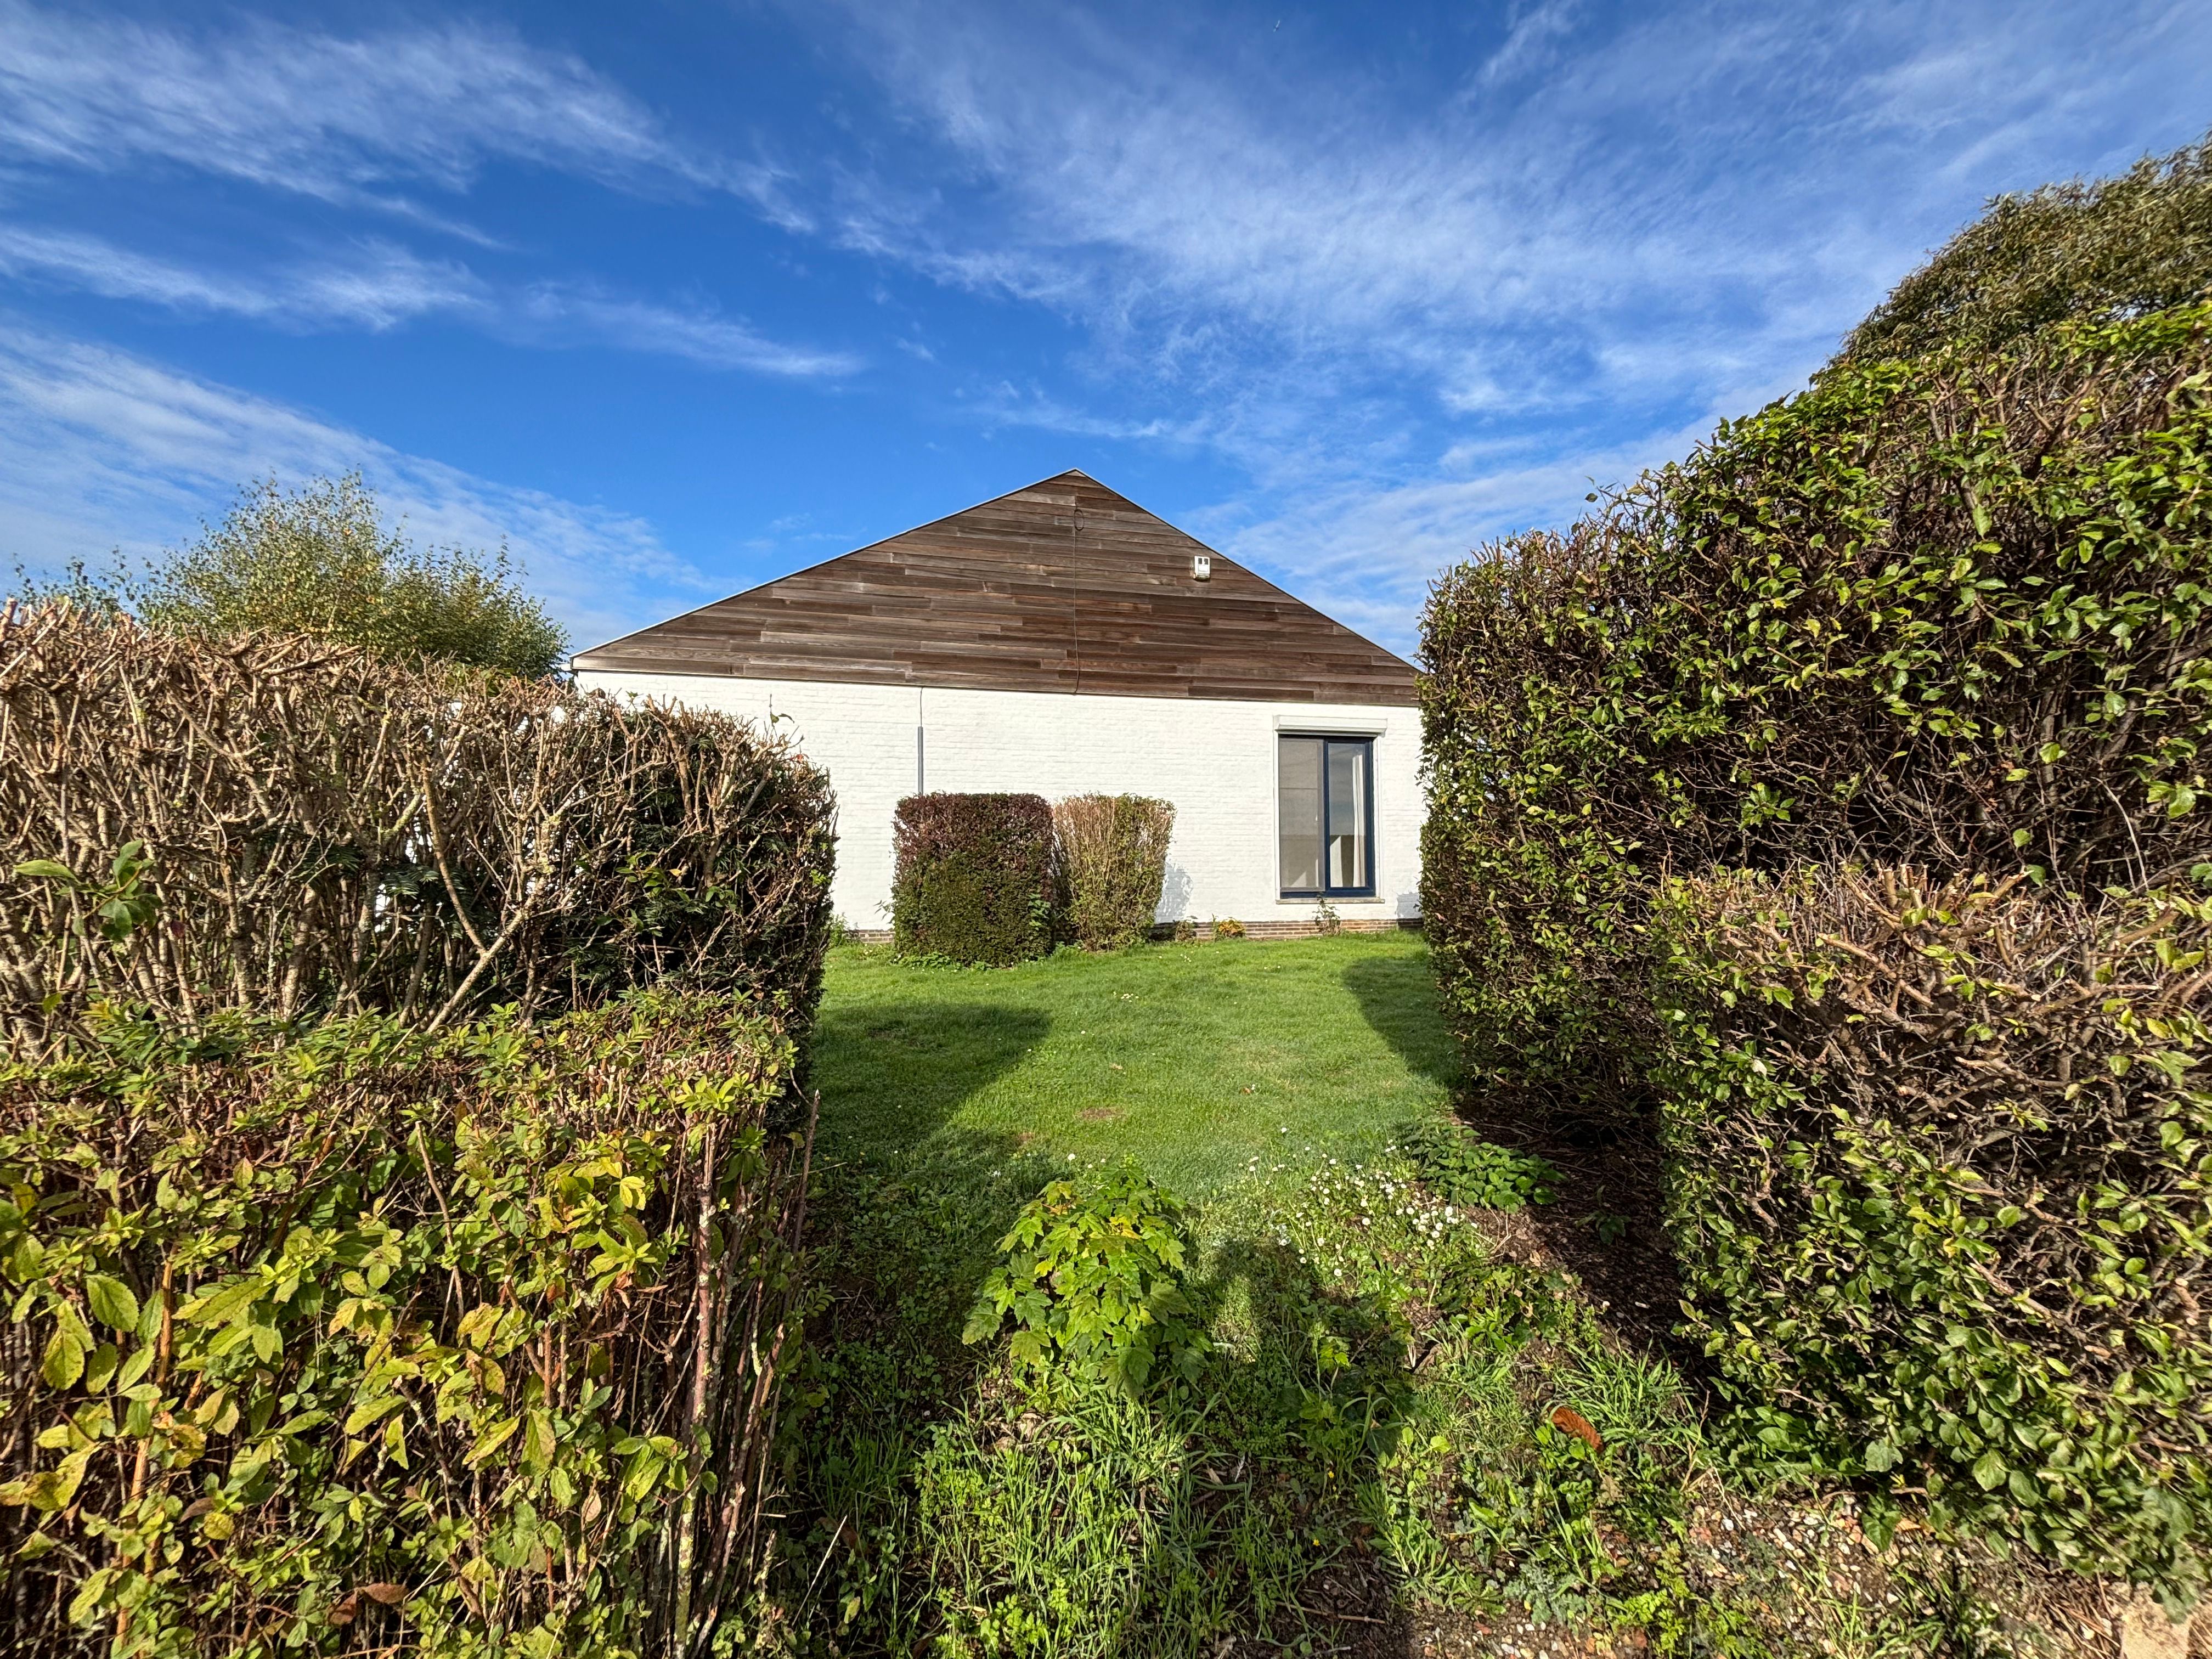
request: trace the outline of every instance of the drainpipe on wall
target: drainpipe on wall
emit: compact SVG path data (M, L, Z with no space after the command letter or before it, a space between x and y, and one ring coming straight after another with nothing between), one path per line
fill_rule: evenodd
M915 791L917 795L926 793L926 729L924 717L924 688L917 687L915 741L916 780Z

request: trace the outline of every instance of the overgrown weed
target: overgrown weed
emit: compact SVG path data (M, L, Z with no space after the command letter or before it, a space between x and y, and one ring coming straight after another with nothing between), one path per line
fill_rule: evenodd
M1155 1365L1135 1389L1107 1363L1018 1364L1006 1340L963 1347L960 1331L1023 1208L1050 1182L1091 1196L1127 1188L1128 1173L1021 1153L1010 1141L940 1136L897 1157L833 1169L822 1194L834 1264L792 1476L800 1503L786 1559L795 1642L804 1652L971 1655L1225 1655L1237 1650L1403 1651L1417 1622L1435 1651L1520 1654L1648 1650L1667 1656L2037 1651L1988 1589L2007 1569L1918 1534L1875 1552L1847 1504L1746 1490L1707 1452L1693 1396L1672 1365L1619 1342L1571 1274L1505 1258L1486 1240L1483 1217L1437 1194L1407 1158L1264 1167L1184 1216L1190 1249L1181 1293L1206 1347L1194 1366Z

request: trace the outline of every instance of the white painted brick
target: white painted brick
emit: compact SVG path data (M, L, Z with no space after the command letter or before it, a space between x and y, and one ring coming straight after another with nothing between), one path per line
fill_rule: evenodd
M1176 817L1159 919L1302 920L1313 915L1313 901L1279 899L1275 836L1275 738L1279 730L1352 731L1375 736L1377 899L1335 901L1346 920L1418 915L1422 800L1418 710L1402 708L1005 692L586 671L576 677L584 687L728 713L795 732L805 751L828 771L839 799L839 860L833 896L840 917L855 929L886 927L892 870L891 821L896 803L921 786L930 790L1034 792L1054 800L1081 793L1141 793L1173 801ZM923 767L917 780L916 726L923 732Z

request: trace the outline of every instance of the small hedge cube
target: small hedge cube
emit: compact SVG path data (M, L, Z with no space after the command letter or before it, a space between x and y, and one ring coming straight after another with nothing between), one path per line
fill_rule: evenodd
M937 957L968 964L1001 966L1045 955L1053 945L1054 822L1049 805L1037 794L931 793L902 799L895 812L894 946L901 956Z
M1053 810L1057 831L1060 884L1064 927L1068 936L1089 950L1113 950L1133 945L1148 937L1161 898L1175 809L1170 802L1132 795L1111 796L1091 794L1062 799Z

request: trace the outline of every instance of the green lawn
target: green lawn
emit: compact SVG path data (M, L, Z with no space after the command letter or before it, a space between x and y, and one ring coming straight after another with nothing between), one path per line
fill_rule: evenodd
M1928 1653L2046 1652L2008 1639L2040 1581L1981 1552L1957 1552L1924 1530L1878 1549L1845 1493L1758 1492L1724 1479L1694 1395L1667 1358L1625 1341L1574 1278L1507 1247L1531 1226L1553 1240L1600 1223L1564 1202L1514 1218L1479 1213L1433 1145L1389 1144L1395 1125L1444 1113L1454 1065L1419 939L1404 935L1164 946L982 972L897 964L879 949L833 952L814 1058L823 1109L808 1244L816 1294L794 1403L777 1588L799 1654L931 1653L943 1659L1238 1659L1260 1652L1532 1656L1648 1653L1655 1659L1905 1659ZM1054 1215L1097 1198L1125 1155L1187 1200L1172 1225L1185 1252L1170 1304L1206 1340L1132 1398L1082 1364L1026 1365L1000 1321L973 1316L1016 1218L1060 1176Z
M1257 1157L1359 1154L1377 1146L1395 1124L1443 1112L1456 1066L1422 940L1405 933L1156 946L1096 957L1072 951L1011 969L973 970L901 964L882 949L846 947L832 952L815 1053L824 1152L833 1157L917 1147L936 1137L1092 1161L1135 1155L1155 1177L1193 1197L1217 1188Z

